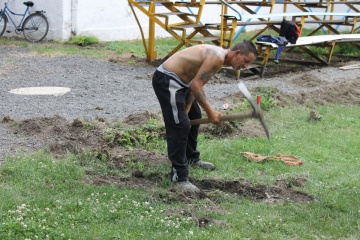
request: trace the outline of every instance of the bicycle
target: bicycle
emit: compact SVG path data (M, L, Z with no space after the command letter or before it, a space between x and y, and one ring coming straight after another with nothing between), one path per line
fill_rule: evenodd
M49 28L49 24L46 16L44 15L45 11L35 11L34 13L30 13L30 8L34 6L34 2L28 1L22 3L26 6L25 13L16 13L10 10L7 3L3 4L5 5L4 9L0 9L0 37L4 34L8 23L10 19L15 28L15 34L19 34L22 32L26 40L33 43L39 42L45 38L48 32ZM22 18L19 24L17 26L11 15L16 16L21 16Z

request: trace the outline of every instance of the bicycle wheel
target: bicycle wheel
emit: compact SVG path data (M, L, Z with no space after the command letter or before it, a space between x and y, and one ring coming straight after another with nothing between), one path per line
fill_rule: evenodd
M8 20L6 15L4 14L6 13L0 12L0 35L1 37L4 33L7 25Z
M25 20L23 24L23 34L26 40L33 43L38 42L44 39L48 32L49 26L47 18L42 14L40 13L36 13L29 15Z

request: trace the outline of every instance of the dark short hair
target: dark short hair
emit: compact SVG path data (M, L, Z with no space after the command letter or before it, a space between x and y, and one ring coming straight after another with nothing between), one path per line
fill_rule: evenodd
M233 51L241 50L240 51L242 55L248 55L249 53L253 53L256 58L258 55L258 53L255 45L252 41L246 40L242 40L244 41L239 42L230 49Z

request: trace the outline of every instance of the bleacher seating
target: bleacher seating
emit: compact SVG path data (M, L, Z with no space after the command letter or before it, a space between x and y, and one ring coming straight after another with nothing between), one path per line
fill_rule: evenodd
M156 60L156 54L154 34L156 24L170 33L179 43L165 58L173 54L184 46L195 44L211 43L226 48L230 48L238 34L239 28L257 25L259 28L250 39L253 40L267 30L271 30L278 34L280 30L280 25L283 19L288 19L294 21L300 26L301 30L306 26L312 25L316 27L306 36L301 35L300 43L306 39L311 40L310 36L325 32L326 36L321 39L332 39L334 35L344 35L339 39L332 41L334 44L330 46L328 58L324 63L328 63L330 61L333 48L342 39L348 41L358 42L358 38L346 38L343 32L338 29L338 26L347 26L348 31L345 34L355 34L359 29L359 23L360 11L358 8L360 1L332 0L320 0L316 1L296 0L220 0L216 1L196 0L127 0L132 8L136 19L137 18L135 8L149 17L149 37L142 36L148 59L151 63ZM202 21L202 16L204 8L207 4L219 6L219 21L214 23L207 23ZM264 62L269 58L270 52L275 46L258 43L260 53L265 56ZM310 42L306 44L299 44L291 47L297 47L316 58L315 54L310 52L306 46L315 45ZM275 5L282 7L282 13L273 13ZM267 13L258 14L257 9L267 9ZM337 9L342 6L347 7L348 11L338 11ZM317 45L327 46L330 44L325 40ZM157 10L160 5L163 9L167 9L167 12L160 12ZM289 10L291 5L298 10ZM143 24L138 23L141 30ZM170 19L177 19L177 21L170 21ZM241 14L244 10L247 14Z

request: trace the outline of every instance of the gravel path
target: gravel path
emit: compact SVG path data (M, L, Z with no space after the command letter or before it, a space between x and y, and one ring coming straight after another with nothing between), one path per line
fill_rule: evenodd
M1 103L7 103L0 106L1 117L8 116L14 119L22 119L47 116L60 115L70 120L77 118L92 119L96 116L110 118L122 118L134 112L146 109L153 110L157 108L156 100L152 93L149 79L144 79L144 76L149 76L154 71L154 67L139 67L129 66L76 56L63 56L53 57L34 55L30 53L26 49L18 48L1 47L0 51L6 53L1 55L0 61L1 69ZM70 92L62 96L44 96L18 95L9 93L10 89L26 87L39 87L42 86L54 86L71 88Z
M159 106L151 86L151 77L156 67L149 65L135 66L87 58L80 56L53 56L37 55L22 47L6 46L0 46L0 81L1 85L0 94L0 119L7 117L16 120L22 120L37 117L48 117L59 115L71 121L77 118L89 120L99 117L107 119L115 119L124 118L131 114L147 111L159 111ZM295 86L291 81L304 75L303 71L295 74L290 74L268 79L260 79L244 80L248 88L262 85L265 86L270 85L277 88L281 91L289 93L296 91L308 91L310 86ZM334 66L310 71L305 74L315 74L322 81L329 84L333 82L358 78L360 74L360 69L348 71L340 71ZM14 88L33 87L41 87L43 86L71 87L70 92L62 96L44 96L18 95L8 92ZM222 103L217 99L239 91L236 86L237 80L226 84L209 84L205 87L208 97L215 107L220 107ZM24 139L15 137L9 129L0 124L0 158L6 153L13 151L15 147L24 145Z
M0 46L0 67L0 81L1 85L0 96L0 118L8 116L14 119L25 119L35 117L45 117L59 115L71 120L76 118L93 119L97 117L103 117L109 119L123 118L133 113L142 112L146 110L153 111L159 111L159 106L151 86L151 76L155 69L155 66L133 66L86 58L79 56L62 56L52 57L31 54L26 48ZM301 87L291 84L292 80L298 78L304 74L303 72L266 79L244 80L248 88L262 85L265 86L270 85L277 88L281 91L290 93L315 89L305 86ZM358 78L360 74L360 69L349 71L341 71L337 68L328 67L311 71L306 74L310 75L313 71L320 80L329 83L343 79L349 80ZM44 96L18 95L10 93L11 89L26 87L39 87L42 86L54 86L71 88L70 92L62 96ZM237 81L226 84L209 84L205 86L207 95L213 104L218 104L217 99L238 91L236 85Z

